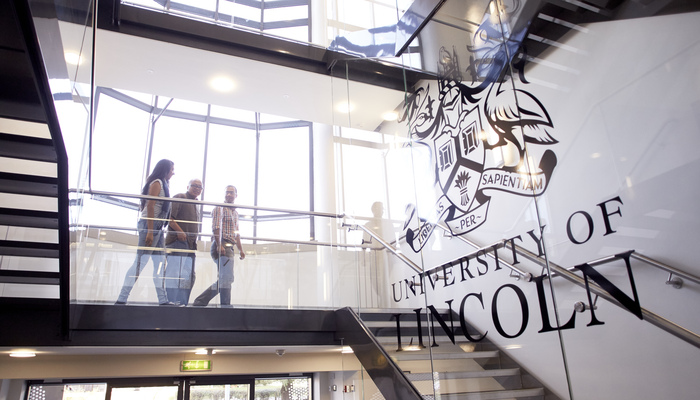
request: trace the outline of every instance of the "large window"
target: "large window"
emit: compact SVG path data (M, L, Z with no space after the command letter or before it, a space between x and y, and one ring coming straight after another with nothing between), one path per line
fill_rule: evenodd
M101 87L97 92L98 107L90 154L90 189L115 193L135 194L140 193L145 177L160 159L171 159L175 165L175 173L170 182L170 195L185 192L189 181L195 178L201 179L204 184L201 201L224 203L225 186L234 185L238 190L237 205L300 211L313 211L311 195L311 123L216 106L154 96L148 105L141 95ZM241 232L243 237L264 236L268 238L292 240L308 240L313 234L309 216L292 213L240 208ZM113 204L91 207L92 210L102 210L88 218L101 225L135 225L137 201L118 201L103 198ZM205 221L202 231L206 235L211 233L211 225ZM213 206L204 206L205 215L211 212Z
M134 5L161 10L222 25L234 26L270 34L288 39L303 42L309 42L310 38L309 7L310 0L249 0L245 1L235 0L125 0L121 2L126 5Z

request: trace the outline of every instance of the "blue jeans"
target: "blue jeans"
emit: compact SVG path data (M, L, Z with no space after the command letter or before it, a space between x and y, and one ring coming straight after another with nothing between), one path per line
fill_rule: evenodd
M191 252L168 252L166 257L165 282L165 286L168 300L174 303L184 305L188 304L192 288L195 281L195 273L194 269L195 253ZM177 240L166 247L170 249L190 250L187 241Z
M163 226L161 221L154 221L153 242L150 248L145 249L145 242L148 231L147 226L147 221L144 219L139 219L137 226L139 238L136 258L126 274L122 288L118 298L117 303L126 303L130 293L138 278L142 271L148 263L149 256L153 262L153 279L159 304L167 303L168 299L163 285L164 265L164 253L163 249L164 238L163 231L159 228Z
M234 273L233 268L235 255L233 250L233 246L225 246L225 255L219 255L219 246L215 241L211 248L211 255L218 268L218 280L208 288L194 300L193 305L198 306L205 306L219 293L221 305L230 305L231 297L231 287L234 280Z

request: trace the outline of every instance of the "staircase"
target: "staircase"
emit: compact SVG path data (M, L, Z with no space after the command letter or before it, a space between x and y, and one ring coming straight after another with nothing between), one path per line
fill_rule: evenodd
M572 30L580 32L586 32L585 25L591 23L646 17L671 13L692 12L700 10L700 2L694 2L682 0L647 0L643 1L625 0L544 0L534 13L525 13L523 19L517 22L517 26L527 26L527 35L523 38L522 46L528 59L545 58L540 55L552 47L558 48L566 45L561 42L563 37ZM566 47L570 50L578 54L577 50Z
M421 317L421 323L424 348L417 346L419 341L415 313L411 310L389 310L373 309L361 311L360 317L365 325L420 393L425 400L432 400L438 398L444 400L491 400L495 399L546 400L558 399L518 366L500 350L486 340L476 343L467 341L456 325L455 345L436 323L436 335L434 339L438 346L431 346L433 338L428 335L428 323L424 312ZM401 351L398 346L396 317L398 313L401 325ZM444 320L449 324L449 316L441 312ZM479 334L473 331L474 337Z
M58 303L60 298L68 304L67 285L60 285L62 278L67 281L69 266L68 198L67 159L53 102L27 2L17 1L13 2L1 1L0 6L0 98L0 308L16 310L26 307L45 307L47 302ZM64 311L63 318L68 318Z

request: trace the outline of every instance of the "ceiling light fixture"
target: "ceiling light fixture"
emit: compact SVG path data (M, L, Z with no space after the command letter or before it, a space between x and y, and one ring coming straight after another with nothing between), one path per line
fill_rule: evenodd
M346 102L341 102L343 103L339 103L336 107L336 110L342 113L349 113L354 110L354 105L350 103Z
M227 77L223 76L219 76L211 79L209 83L210 87L215 90L221 92L230 92L235 88L235 84L233 80Z
M391 111L383 114L382 117L385 121L393 121L397 120L398 116L397 112Z
M21 358L29 358L34 357L37 355L35 353L31 351L22 350L20 351L14 351L9 354L10 357Z
M81 64L83 59L78 53L72 52L67 52L63 54L66 62L71 65L79 65Z
M205 348L207 349L198 349L195 353L195 354L200 355L207 355L212 356L210 355L216 354L216 350L209 348Z

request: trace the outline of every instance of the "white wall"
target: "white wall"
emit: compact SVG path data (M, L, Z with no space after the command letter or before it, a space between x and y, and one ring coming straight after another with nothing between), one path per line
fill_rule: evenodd
M528 143L528 153L536 162L547 148L555 152L558 162L547 191L535 200L492 190L487 222L466 236L483 246L518 235L523 239L516 243L536 253L539 249L527 232L544 224L544 247L548 260L566 268L626 251L632 250L700 277L695 245L698 241L697 199L700 193L697 181L700 122L697 117L700 100L700 42L698 36L699 13L590 24L562 39L567 48L551 48L539 56L547 62L531 63L524 76L532 83L516 82L516 88L528 92L542 104L554 123L551 132L558 143L548 146ZM657 399L661 398L692 399L700 392L700 383L695 377L700 366L700 349L601 299L597 301L596 317L606 324L588 327L591 313L576 314L576 328L560 332L537 333L543 326L535 284L509 279L507 269L496 270L494 261L488 260L489 269L473 260L470 269L477 277L460 282L459 267L454 268L455 284L428 291L428 304L445 307L445 300L454 299L453 309L459 310L459 303L467 293L483 293L484 308L472 297L467 304L467 319L562 398L568 398L569 385L575 398ZM700 334L700 321L694 308L700 301L700 285L687 281L680 290L665 284L668 274L633 259L631 265L641 306ZM490 308L498 288L511 283L523 291L529 312L529 323L523 334L511 340L497 333ZM403 245L402 251L417 263L429 269L472 252L471 247L434 234L420 255ZM560 278L554 278L553 300L548 283L544 284L550 321L555 324L555 307L562 325L572 317L574 302L588 302L585 290ZM509 288L501 290L498 299L499 316L506 332L514 335L523 320L517 300ZM632 294L624 263L618 262L595 267L627 295ZM567 235L567 220L574 215L571 225L574 238L583 242L588 229L582 211L590 214L594 228L590 240L577 245ZM414 273L397 267L389 280L397 284ZM443 47L465 46L464 37L443 37ZM600 204L607 201L611 231L607 236ZM536 276L542 273L541 267L521 260L519 266ZM399 301L398 307L421 306L420 298ZM501 259L513 261L508 251L500 250ZM521 106L528 106L525 97L521 94ZM433 81L431 89L437 98Z

